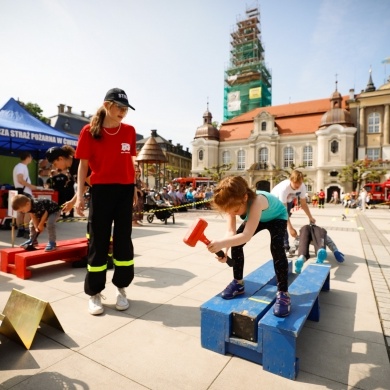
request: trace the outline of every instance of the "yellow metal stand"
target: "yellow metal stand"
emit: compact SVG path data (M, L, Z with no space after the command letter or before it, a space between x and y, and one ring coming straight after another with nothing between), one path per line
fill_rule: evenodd
M4 313L0 315L1 324L0 327L0 333L15 341L23 344L29 350L31 346L36 333L41 322L58 329L64 332L64 331L50 304L35 297L25 294L18 290L13 289L4 309Z

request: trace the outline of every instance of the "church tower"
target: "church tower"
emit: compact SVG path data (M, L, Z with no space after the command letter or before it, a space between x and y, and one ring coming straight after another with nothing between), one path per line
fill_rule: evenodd
M258 107L270 106L272 102L272 95L271 91L272 79L270 72L266 66L264 60L264 49L261 42L260 23L260 13L258 7L246 10L246 19L238 21L235 29L231 34L230 64L225 72L224 103L224 122Z

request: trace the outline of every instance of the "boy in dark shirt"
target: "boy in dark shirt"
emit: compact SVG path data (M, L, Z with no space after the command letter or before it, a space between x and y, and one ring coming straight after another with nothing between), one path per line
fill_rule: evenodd
M60 208L57 203L49 199L42 198L36 199L28 197L24 195L16 195L12 200L12 209L24 213L28 213L31 215L31 219L29 227L30 231L30 239L20 246L25 248L31 245L37 245L37 239L36 241L37 234L44 231L45 223L47 223L49 242L45 248L45 251L52 251L56 249L56 233L55 224L58 217Z

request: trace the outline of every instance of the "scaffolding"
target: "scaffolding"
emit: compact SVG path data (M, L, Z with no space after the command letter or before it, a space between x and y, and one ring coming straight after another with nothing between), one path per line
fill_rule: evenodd
M264 49L261 41L259 11L257 7L246 10L246 19L237 21L235 29L231 34L231 40L230 63L225 72L224 103L224 121L226 121L251 110L258 107L270 106L272 102L272 94L271 90L272 82L272 77L264 62Z

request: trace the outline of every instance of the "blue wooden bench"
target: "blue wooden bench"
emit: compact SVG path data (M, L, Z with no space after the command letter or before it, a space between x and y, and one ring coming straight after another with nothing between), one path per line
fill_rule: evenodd
M231 300L223 300L219 294L212 298L201 306L201 343L203 347L222 354L230 353L262 365L265 370L295 380L299 370L299 361L296 356L296 340L307 319L319 321L319 308L318 295L321 290L329 290L329 279L330 265L309 264L300 275L291 274L291 261L289 265L289 290L292 302L292 310L290 316L283 318L279 318L273 315L273 310L277 288L272 259L244 278L245 282L245 293Z

